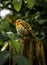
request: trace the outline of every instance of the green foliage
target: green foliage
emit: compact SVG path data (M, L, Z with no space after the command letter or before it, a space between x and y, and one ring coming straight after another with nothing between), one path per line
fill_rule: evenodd
M43 25L46 21L45 19L43 20L40 19L38 22L38 23Z
M11 41L13 48L14 48L16 53L19 54L20 54L21 47L21 43L17 40L13 40Z
M13 0L13 2L12 2L15 9L15 10L19 12L19 11L21 8L22 4L22 0Z
M1 52L0 50L0 65L3 65L7 60L9 56L10 55L8 51L5 51Z
M47 0L1 0L1 2L0 2L3 6L0 7L0 10L4 9L5 8L6 8L12 11L12 16L14 20L18 19L19 18L23 19L28 22L31 26L34 33L39 39L43 41L46 47L47 47ZM4 44L3 43L3 42L7 41L11 41L10 42L14 49L17 54L20 54L21 45L17 39L19 38L19 37L16 32L15 26L11 24L10 23L7 18L7 15L6 17L3 21L0 17L1 21L0 22L0 47L2 44L2 47L0 48L2 48ZM24 64L24 65L28 65L27 61L25 60L27 59L23 59L25 57L22 57L22 59L21 58L21 56L17 56L17 55L13 57L13 61L14 59L18 64L23 65ZM7 59L9 55L8 52L4 53L6 52L1 52L0 55L0 60L1 58L0 65L2 65L6 62L6 58ZM23 62L21 64L20 60L21 61ZM11 5L11 7L8 6ZM8 17L10 15L9 13ZM25 64L24 63L25 62Z
M35 4L35 0L27 0L28 5L31 10Z
M44 1L47 2L47 0Z
M22 6L22 0L13 0L13 2L12 2L14 7L17 12L19 12ZM35 4L35 0L24 0L26 1L25 4L27 2L29 8L32 9Z
M7 35L10 40L10 42L13 47L15 51L15 53L19 54L21 49L21 43L18 41L17 36L16 38L14 34L7 34Z
M19 65L29 65L28 61L24 56L20 55L17 55L12 57L15 62Z
M7 30L11 27L9 27L9 22L6 20L4 20L0 25L0 31Z

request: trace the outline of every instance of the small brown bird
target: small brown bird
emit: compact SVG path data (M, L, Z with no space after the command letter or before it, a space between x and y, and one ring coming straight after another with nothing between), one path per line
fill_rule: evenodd
M38 40L39 40L34 34L32 31L32 28L30 24L24 20L20 19L17 19L16 22L16 29L18 34L24 37L32 38L33 37Z
M25 36L29 37L30 35L30 31L31 33L32 29L29 23L28 23L21 19L17 19L19 20L16 20L16 29L18 34L25 37Z

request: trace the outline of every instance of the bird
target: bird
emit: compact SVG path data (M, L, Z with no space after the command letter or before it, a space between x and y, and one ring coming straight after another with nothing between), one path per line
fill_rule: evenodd
M34 36L36 39L36 37L32 31L32 26L26 21L20 18L21 19L16 19L16 20L12 17L14 16L8 15L7 17L7 21L8 20L10 24L14 25L18 35L25 38L26 37L30 37Z
M24 38L28 38L32 39L32 37L39 41L39 40L33 32L32 27L28 22L20 18L21 19L16 19L16 20L12 17L14 16L9 15L8 17L7 15L7 18L10 24L12 24L15 28L17 32L17 33L19 36L20 37Z
M21 19L17 19L19 20L16 20L16 29L18 34L25 37L26 35L28 38L29 34L29 30L28 32L29 29L31 32L32 29L30 24Z
M35 35L32 30L32 28L30 24L24 20L20 19L17 19L15 24L17 32L17 34L23 37L24 38L31 38L29 39L36 38L34 39L39 40Z

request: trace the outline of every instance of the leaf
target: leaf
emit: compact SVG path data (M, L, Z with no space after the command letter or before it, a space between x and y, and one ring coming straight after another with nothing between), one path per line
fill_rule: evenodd
M22 44L17 40L11 40L12 45L14 49L17 54L20 54Z
M24 56L20 55L17 55L12 57L15 62L19 65L29 65L28 61Z
M35 4L35 0L27 0L28 5L31 10Z
M2 45L2 41L0 39L0 45Z
M22 0L13 0L13 5L16 11L19 12L21 8L22 4Z
M0 31L7 30L11 29L8 27L10 27L8 22L7 21L3 21L0 25Z
M44 1L47 2L47 0Z
M44 19L43 21L41 18L38 22L38 24L43 24L47 21Z
M1 52L0 50L0 65L3 65L5 63L9 56L9 52L7 51L5 51Z
M42 2L42 0L36 0L37 4L38 3Z
M11 40L13 47L16 53L19 54L20 50L20 43L19 42L15 40Z
M20 52L21 48L21 43L19 43L18 38L17 40L14 34L8 34L8 38L9 38L15 51L17 54Z
M44 40L45 36L45 33L44 32L40 32L42 33L38 33L40 34L39 37L40 40Z

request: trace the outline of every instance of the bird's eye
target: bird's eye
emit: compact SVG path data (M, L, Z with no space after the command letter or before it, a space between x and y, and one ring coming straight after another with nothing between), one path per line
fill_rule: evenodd
M20 22L20 21L21 20L17 21Z

